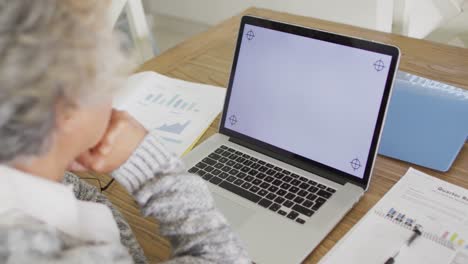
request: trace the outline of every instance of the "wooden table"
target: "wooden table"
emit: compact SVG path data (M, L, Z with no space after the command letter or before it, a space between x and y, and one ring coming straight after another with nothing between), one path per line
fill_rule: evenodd
M251 8L243 13L292 23L325 30L374 40L399 46L402 52L400 68L405 71L449 83L468 89L468 50L405 37L316 19L298 16L261 9ZM241 15L230 19L211 29L192 38L142 65L139 71L155 71L173 77L196 82L227 87L230 71ZM308 257L304 263L317 263L336 243L400 178L406 171L411 166L407 163L380 156L377 159L370 189L357 205ZM154 263L167 259L170 253L170 247L167 241L157 234L157 223L153 220L142 218L133 201L119 185L115 184L106 192L111 200L124 214L130 223L149 260ZM446 173L440 173L416 166L413 167L450 182L468 189L468 144L466 144L450 171ZM219 122L219 117L204 135L202 141L216 132ZM99 176L104 182L110 179L106 176Z

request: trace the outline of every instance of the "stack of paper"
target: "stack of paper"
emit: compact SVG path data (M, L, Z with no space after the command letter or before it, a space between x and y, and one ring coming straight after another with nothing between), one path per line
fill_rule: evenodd
M343 263L357 263L366 264L385 263L392 256L396 255L394 264L413 264L417 263L432 264L468 264L468 190L462 188L430 176L411 168L406 174L321 261L322 264ZM422 235L407 247L406 243L413 233L414 227L422 231Z
M214 86L193 83L167 77L163 75L153 72L142 72L131 76L128 80L124 88L118 92L114 100L114 108L121 110L127 111L147 129L160 137L164 142L168 149L180 156L189 151L221 111L223 106L226 89Z

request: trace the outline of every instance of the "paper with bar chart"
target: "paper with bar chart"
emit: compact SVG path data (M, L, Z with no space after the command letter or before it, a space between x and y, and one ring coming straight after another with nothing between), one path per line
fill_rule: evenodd
M120 110L124 110L128 112L149 130L152 131L163 140L168 149L180 156L189 150L222 110L225 94L225 89L215 86L193 83L171 78L154 72L142 72L131 76L127 81L125 87L116 94L114 101L114 107Z
M384 263L390 257L396 254L395 263L404 264L424 263L429 264L468 264L468 190L446 182L410 168L406 174L365 216L320 262L328 264L337 263ZM406 242L413 233L415 228L421 231L421 236L416 239L410 246L406 246Z

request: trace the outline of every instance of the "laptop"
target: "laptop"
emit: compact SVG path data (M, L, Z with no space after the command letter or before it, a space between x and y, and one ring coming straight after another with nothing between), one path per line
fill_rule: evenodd
M396 47L341 35L249 16L244 16L241 22L219 133L212 136L184 157L190 172L200 175L207 183L219 208L242 239L253 260L257 263L299 263L309 254L359 200L368 188L396 69L399 59L399 51Z

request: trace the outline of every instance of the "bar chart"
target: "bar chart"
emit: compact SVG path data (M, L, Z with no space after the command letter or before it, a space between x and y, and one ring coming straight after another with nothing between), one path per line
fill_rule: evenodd
M467 250L468 250L468 243L466 243L465 239L461 238L459 234L456 232L444 231L441 237L446 240L451 242L454 246L459 247L461 247Z
M163 93L154 94L156 93L150 93L143 99L141 103L145 105L152 104L157 104L164 107L171 108L174 110L199 112L200 110L196 102L191 102L187 100L184 100L180 94L171 95Z
M378 263L413 264L419 263L430 264L468 264L468 209L465 197L468 197L468 192L464 189L411 168L408 171L366 215L326 257L322 264L353 263L371 264ZM416 227L420 232L414 232Z
M164 144L168 149L179 156L183 155L190 149L220 112L223 106L225 94L225 90L218 87L208 85L193 83L175 79L153 72L142 72L131 76L127 81L125 87L121 89L114 99L114 108L121 110L126 111L144 126L149 131L153 132Z
M422 226L418 223L417 223L416 219L407 216L405 212L398 211L394 208L390 208L387 212L388 213L379 212L381 211L376 211L376 214L397 224L407 229L411 229L416 228L422 230Z
M463 249L468 251L468 244L466 240L460 236L459 232L444 231L442 234L425 230L427 231L423 231L423 237L441 245L452 250ZM423 226L417 223L416 219L407 216L407 214L394 208L390 208L385 214L384 211L376 210L375 214L388 220L395 224L396 224L403 228L410 230L416 227L422 230Z

